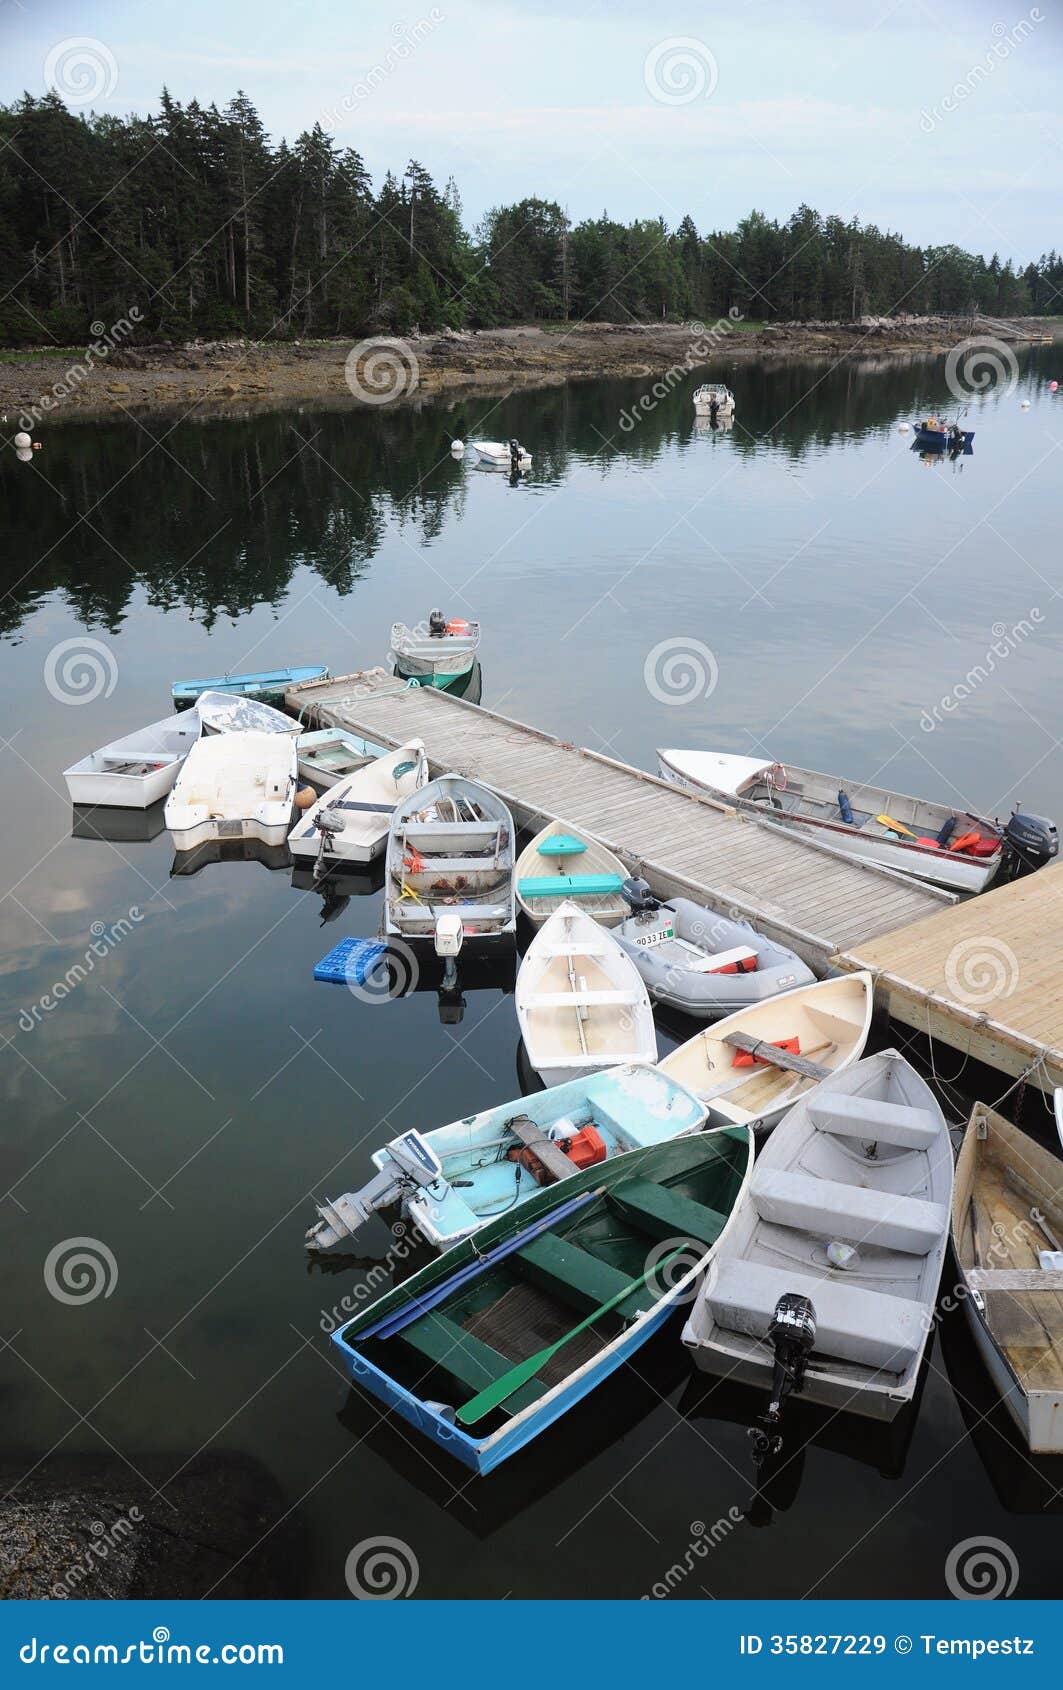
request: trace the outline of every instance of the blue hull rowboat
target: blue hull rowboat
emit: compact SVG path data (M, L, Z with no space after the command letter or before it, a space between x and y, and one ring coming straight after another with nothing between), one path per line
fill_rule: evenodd
M531 1442L633 1355L695 1291L726 1233L752 1169L754 1139L747 1128L725 1128L637 1151L542 1190L518 1215L502 1218L407 1280L331 1337L352 1380L473 1471L484 1475Z
M975 431L958 431L954 434L951 429L932 429L916 424L914 428L914 444L924 450L947 450L955 452L970 452Z
M193 704L202 692L209 690L228 693L274 704L283 703L286 691L297 683L331 678L327 666L298 666L267 671L182 681L172 684L172 699L179 708Z

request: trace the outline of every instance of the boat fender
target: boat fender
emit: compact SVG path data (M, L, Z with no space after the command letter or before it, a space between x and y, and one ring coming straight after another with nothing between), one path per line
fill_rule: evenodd
M755 1065L770 1065L769 1059L757 1056L751 1052L737 1050L734 1056L732 1066L737 1067L751 1067ZM769 1041L775 1047L796 1055L800 1055L800 1040L798 1035L792 1037Z
M936 837L937 844L942 848L947 847L957 824L956 816L952 816L947 819L940 829Z
M295 802L298 809L303 810L309 809L317 800L317 795L314 788L309 785L296 791Z
M848 796L845 791L840 789L837 796L839 809L843 822L847 825L852 825L854 819L851 804Z

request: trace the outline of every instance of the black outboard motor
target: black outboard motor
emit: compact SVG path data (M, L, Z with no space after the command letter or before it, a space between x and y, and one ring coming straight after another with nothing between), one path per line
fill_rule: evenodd
M1015 879L1035 871L1054 859L1058 853L1059 843L1056 825L1047 818L1015 809L1003 831L1005 852L1003 870L1007 878Z
M710 417L710 421L712 425L716 424L718 418L719 406L717 399L714 396L710 401L709 413Z
M522 454L522 449L519 442L515 439L510 439L509 446L511 465L511 473L518 474L520 470L520 461Z
M661 901L657 899L647 881L640 877L634 876L626 879L620 887L620 894L634 915L641 916L655 914L661 907Z
M439 609L433 609L430 613L428 623L430 637L444 637L447 632L447 620Z
M816 1340L816 1319L813 1305L806 1296L786 1292L779 1298L765 1339L775 1352L770 1403L758 1426L749 1428L749 1435L753 1442L753 1461L758 1468L768 1456L778 1456L783 1446L779 1429L783 1407L791 1393L799 1393L803 1387L806 1362Z

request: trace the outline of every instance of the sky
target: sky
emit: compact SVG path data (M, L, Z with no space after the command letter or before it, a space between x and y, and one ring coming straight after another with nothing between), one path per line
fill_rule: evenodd
M609 0L437 1L294 0L283 6L258 0L0 0L0 101L45 91L50 80L76 110L121 113L155 111L164 81L176 99L223 105L240 86L252 97L271 136L292 138L318 121L362 154L375 180L416 156L441 184L454 175L470 227L492 206L532 195L559 201L572 216L663 217L671 227L688 211L702 231L730 227L753 207L784 220L800 203L898 231L917 244L954 244L1023 263L1063 244L1063 130L1057 89L1063 66L1063 0L966 0L958 6L923 0L732 1L727 7Z

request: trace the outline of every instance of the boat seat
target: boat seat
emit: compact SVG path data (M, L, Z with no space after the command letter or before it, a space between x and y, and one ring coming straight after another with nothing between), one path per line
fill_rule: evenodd
M608 1205L643 1231L658 1239L689 1237L707 1246L714 1244L727 1223L727 1216L680 1193L649 1180L632 1178L624 1180L610 1190L607 1196Z
M842 1272L814 1276L785 1267L734 1258L719 1260L714 1281L706 1294L706 1303L718 1327L764 1340L780 1297L788 1292L809 1297L815 1311L817 1330L813 1356L828 1357L892 1373L904 1373L921 1355L927 1329L927 1311L919 1301L870 1290L865 1285L846 1284Z
M509 1371L514 1362L474 1336L448 1317L431 1310L420 1319L401 1329L392 1340L411 1350L431 1368L442 1370L473 1395L477 1393ZM506 1411L513 1415L544 1396L547 1387L533 1381L510 1396L505 1403Z
M712 954L707 953L699 947L691 944L683 939L677 939L672 942L695 953L696 960L687 965L690 972L707 973L720 972L729 967L756 962L758 954L756 950L748 946L740 946Z
M618 892L623 884L622 877L614 873L602 873L582 875L550 875L542 877L525 877L518 880L518 888L523 898L530 899L552 896L599 896Z
M558 991L531 992L523 1000L526 1008L543 1009L549 1008L617 1006L623 1005L634 1006L642 1002L642 993L631 989L594 989L574 992Z
M589 1313L611 1299L629 1284L631 1276L605 1262L586 1249L550 1233L544 1233L516 1252L513 1260L523 1278L572 1305L582 1314ZM640 1292L646 1305L644 1287L631 1295L637 1307ZM617 1313L625 1314L626 1304L619 1304Z
M461 1192L447 1183L442 1195L437 1196L424 1189L410 1200L410 1214L416 1225L420 1216L430 1223L435 1232L451 1242L478 1230L483 1223L483 1219L465 1199Z
M895 1104L868 1097L821 1093L809 1102L809 1116L816 1128L824 1132L892 1145L901 1148L928 1150L936 1143L940 1130L940 1123L929 1109Z
M782 1169L761 1166L752 1180L751 1195L757 1214L768 1223L800 1229L826 1241L837 1240L878 1247L924 1257L938 1244L948 1223L944 1206L924 1199L867 1188Z
M581 940L576 951L572 944L544 944L536 940L536 955L540 958L570 957L577 955L581 958L614 954L614 942L593 943Z
M556 857L583 854L587 848L586 843L572 835L552 835L537 847L538 854L547 857Z

